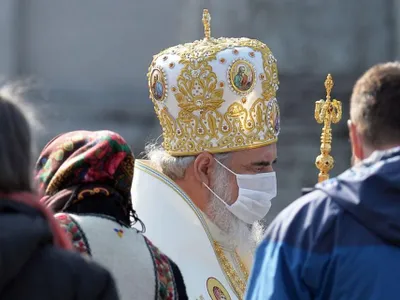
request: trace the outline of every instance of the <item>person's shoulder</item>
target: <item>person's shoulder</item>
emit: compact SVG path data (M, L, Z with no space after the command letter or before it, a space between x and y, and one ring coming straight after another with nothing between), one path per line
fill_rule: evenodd
M277 216L270 225L267 230L266 238L272 239L294 245L298 244L299 240L309 241L314 240L318 236L325 233L331 226L343 211L332 199L328 194L321 190L317 189L299 198L293 202L281 212Z
M294 201L279 213L275 221L286 222L284 223L290 222L302 217L305 212L308 216L310 213L314 214L322 210L329 210L331 214L337 214L339 211L339 207L332 199L329 195L322 190L316 189L309 193L299 198Z
M35 259L37 265L41 265L41 269L45 269L43 274L57 274L57 275L47 279L64 283L59 287L62 289L73 289L79 295L78 299L118 299L113 278L108 271L96 263L92 261L89 257L85 257L76 252L68 251L50 245L44 247L38 253Z
M90 257L81 255L77 252L73 251L67 251L59 248L53 247L46 247L43 251L43 256L46 256L50 264L50 262L57 265L61 267L72 275L82 277L90 273L99 278L107 279L109 275L108 271L107 271L92 261Z

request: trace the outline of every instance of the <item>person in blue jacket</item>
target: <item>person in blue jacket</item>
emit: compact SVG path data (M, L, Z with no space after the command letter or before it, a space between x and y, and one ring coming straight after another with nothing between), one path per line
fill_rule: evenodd
M400 62L375 65L359 79L354 88L350 104L350 119L348 123L352 148L354 166L337 177L316 185L313 191L294 202L279 214L267 230L265 238L258 248L245 299L253 300L258 299L310 299L337 300L341 299L382 300L400 299Z

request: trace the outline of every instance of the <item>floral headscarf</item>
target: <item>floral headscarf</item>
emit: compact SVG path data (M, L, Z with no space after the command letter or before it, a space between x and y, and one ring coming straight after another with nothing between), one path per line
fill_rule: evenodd
M56 137L45 146L37 162L36 169L36 173L40 188L44 196L41 201L54 210L58 211L65 207L67 197L74 193L75 188L87 184L99 184L109 186L122 196L124 200L123 205L127 211L131 211L131 186L133 178L134 161L134 157L130 148L122 137L116 133L109 131L73 131ZM81 197L77 197L74 201L79 201Z

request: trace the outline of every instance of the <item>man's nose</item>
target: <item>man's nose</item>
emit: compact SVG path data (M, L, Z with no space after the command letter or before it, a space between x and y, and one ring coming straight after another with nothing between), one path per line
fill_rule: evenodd
M271 165L266 168L266 172L270 173L268 172L274 172L274 169L272 165Z

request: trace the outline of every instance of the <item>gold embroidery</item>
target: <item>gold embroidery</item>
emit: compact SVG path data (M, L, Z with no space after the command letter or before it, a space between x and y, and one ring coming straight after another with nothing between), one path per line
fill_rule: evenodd
M155 56L150 66L148 76L149 82L154 82L153 74L154 70L162 70L163 65L166 73L165 85L171 86L172 95L166 95L163 102L154 97L154 90L149 91L163 131L164 140L163 145L166 151L175 156L194 155L204 151L208 151L214 153L256 148L276 142L278 134L268 117L272 115L270 101L275 102L274 107L278 106L275 98L279 82L276 61L269 48L262 42L247 38L211 38L210 33L208 12L205 12L204 22L207 26L205 39L168 48ZM172 69L167 68L172 62L176 66Z
M221 246L218 242L214 241L214 247L217 257L221 264L223 269L229 280L231 286L240 300L242 300L246 289L246 285L248 278L248 272L246 268L242 262L238 254L235 251L235 255L241 269L245 277L244 280L242 280L226 256Z
M109 191L107 189L99 187L98 187L91 189L87 189L83 190L79 193L76 201L73 202L76 202L83 199L85 194L93 195L101 193L106 194L104 195L109 196Z
M237 252L236 250L235 253L235 258L239 265L240 269L243 274L245 279L246 279L246 283L247 281L249 276L249 272L246 266L245 266Z
M184 63L184 67L177 79L178 88L179 92L175 93L175 97L179 107L182 109L181 112L192 113L198 110L203 109L213 111L218 109L224 101L222 98L223 94L223 89L216 88L217 80L216 74L212 71L212 67L203 61L199 63L189 61Z

